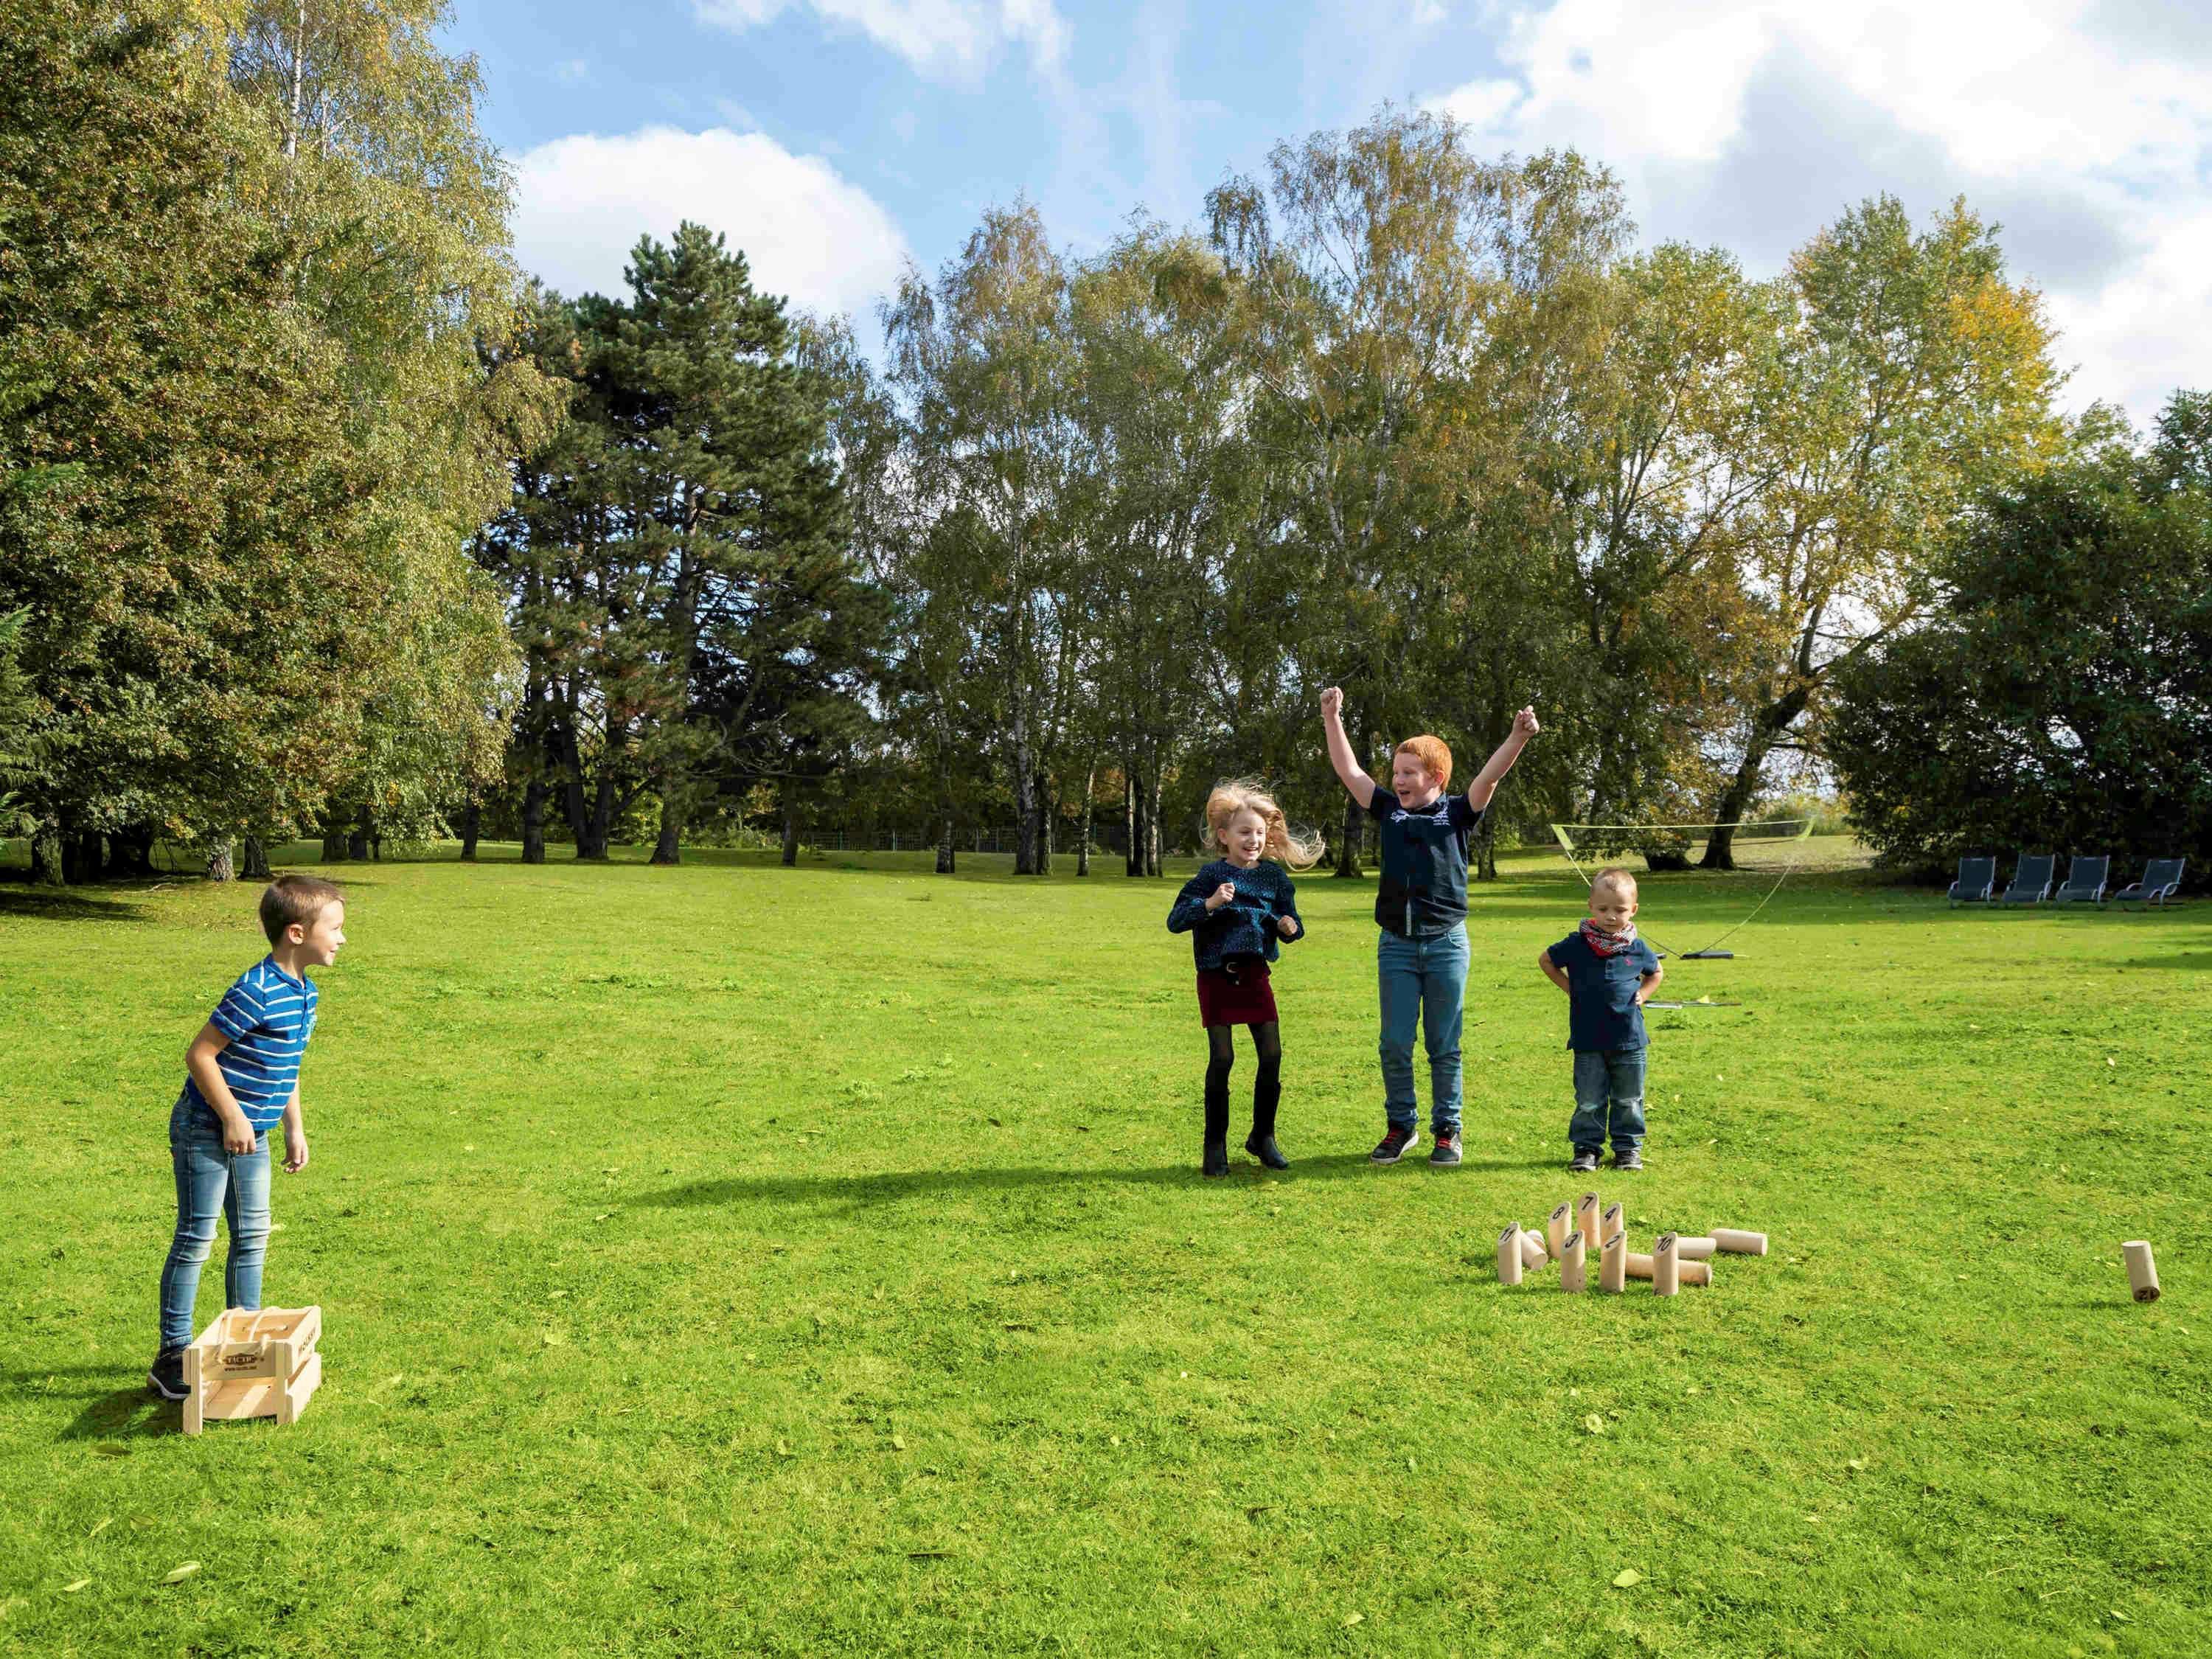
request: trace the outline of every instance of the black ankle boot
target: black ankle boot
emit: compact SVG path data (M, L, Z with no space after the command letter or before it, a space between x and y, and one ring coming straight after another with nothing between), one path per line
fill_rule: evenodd
M1244 1144L1245 1149L1267 1168L1279 1170L1289 1168L1288 1161L1279 1149L1272 1133L1263 1133L1256 1125Z
M1229 1164L1224 1140L1221 1139L1208 1139L1204 1142L1201 1167L1202 1176L1208 1177L1224 1177L1229 1173Z

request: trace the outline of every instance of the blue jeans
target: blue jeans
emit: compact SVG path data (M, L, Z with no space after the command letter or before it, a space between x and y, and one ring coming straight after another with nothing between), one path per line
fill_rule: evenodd
M212 1249L218 1212L229 1232L225 1277L225 1309L259 1309L264 1262L270 1224L270 1164L265 1132L257 1132L253 1152L235 1157L225 1152L222 1125L213 1112L181 1096L171 1114L170 1140L177 1199L176 1228L161 1281L161 1345L163 1349L187 1346L194 1339L193 1312L201 1271Z
M1602 1152L1609 1133L1614 1152L1639 1150L1647 1128L1642 1103L1645 1084L1647 1049L1574 1052L1574 1085L1577 1106L1571 1122L1569 1138L1575 1152Z
M1419 1124L1413 1053L1417 1023L1424 1037L1430 1070L1432 1129L1438 1133L1457 1133L1462 1117L1462 1027L1469 948L1463 924L1443 934L1413 939L1383 930L1379 933L1377 958L1382 1026L1379 1050L1388 1121L1394 1127L1413 1130Z

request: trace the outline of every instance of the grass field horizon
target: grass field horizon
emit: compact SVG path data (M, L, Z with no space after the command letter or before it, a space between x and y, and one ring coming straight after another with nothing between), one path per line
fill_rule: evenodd
M1952 913L1937 892L1881 885L1823 845L1720 962L1671 963L1666 994L1740 999L1741 1007L1653 1014L1649 1171L1567 1176L1565 1007L1533 960L1581 915L1581 883L1553 854L1512 854L1471 901L1465 1166L1366 1165L1379 1127L1370 881L1300 880L1310 934L1280 963L1287 1173L1197 1176L1200 1039L1187 944L1162 926L1179 875L1010 877L1006 859L966 854L949 881L921 854L716 853L522 866L514 849L335 866L349 912L303 1081L313 1164L276 1182L267 1301L324 1307L325 1384L298 1425L216 1425L194 1441L142 1389L173 1202L165 1133L185 1043L228 981L260 954L252 884L170 879L48 892L0 883L0 1127L11 1166L0 1210L9 1333L0 1405L0 1650L70 1654L947 1652L2069 1656L2212 1649L2202 1564L2212 1532L2204 1275L2212 914ZM1590 1186L1626 1204L1632 1236L1742 1224L1772 1235L1766 1259L1721 1259L1711 1291L1565 1297L1550 1271L1505 1291L1491 1265L1496 1232ZM1647 878L1643 923L1662 939L1719 932L1761 889L1695 875ZM2130 1303L2118 1242L2154 1241L2166 1298ZM1248 1045L1231 1085L1240 1140L1252 1071ZM202 1284L200 1324L220 1301L220 1249Z

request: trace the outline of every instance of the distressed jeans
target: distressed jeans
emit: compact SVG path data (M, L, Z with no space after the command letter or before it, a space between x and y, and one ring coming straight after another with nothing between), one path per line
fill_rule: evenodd
M1413 939L1382 930L1378 939L1377 962L1382 1026L1379 1052L1389 1123L1410 1130L1418 1127L1419 1111L1413 1067L1413 1047L1417 1024L1425 1042L1430 1072L1432 1131L1457 1133L1462 1120L1462 1030L1469 947L1463 924L1443 934Z
M1568 1136L1575 1152L1601 1152L1609 1134L1614 1152L1639 1150L1646 1128L1643 1103L1645 1086L1647 1049L1574 1052L1575 1108Z
M177 1200L176 1229L161 1279L160 1342L163 1350L189 1345L194 1338L194 1307L201 1272L212 1249L219 1213L229 1234L225 1277L225 1309L260 1308L264 1262L270 1225L270 1163L265 1132L257 1132L253 1152L236 1157L225 1152L222 1123L212 1112L181 1095L171 1115L170 1139Z

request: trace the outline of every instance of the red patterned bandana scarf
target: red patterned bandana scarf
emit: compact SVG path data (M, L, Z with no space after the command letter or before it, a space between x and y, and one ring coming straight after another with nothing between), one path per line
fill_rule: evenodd
M1580 925L1581 936L1596 955L1602 958L1621 952L1633 945L1637 939L1636 925L1631 921L1619 934L1604 932L1594 919L1585 918Z

